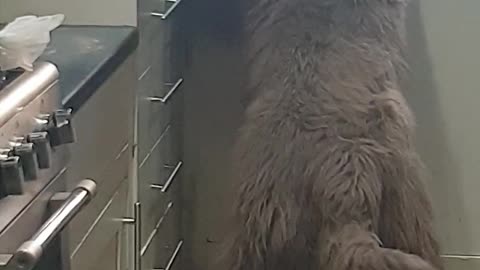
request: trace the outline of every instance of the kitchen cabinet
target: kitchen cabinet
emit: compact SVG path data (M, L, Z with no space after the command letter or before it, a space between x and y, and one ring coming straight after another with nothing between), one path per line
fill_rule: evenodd
M69 224L64 233L67 240L63 252L68 251L70 270L93 269L101 269L110 270L127 269L127 241L126 232L131 226L121 221L127 216L131 191L131 182L130 171L134 141L133 130L134 118L136 77L135 72L136 55L133 54L110 76L76 113L72 120L76 125L76 143L70 147L71 159L67 168L67 184L68 190L72 189L78 179L95 179L97 183L96 195ZM117 106L110 106L114 100Z
M183 251L182 222L182 179L184 164L181 151L183 141L182 128L183 95L184 78L182 72L182 66L185 58L181 55L185 44L176 38L178 27L178 16L182 11L183 3L171 1L147 0L138 0L138 17L139 45L137 61L138 75L136 141L136 155L137 165L136 177L137 201L141 207L141 232L138 238L140 250L135 251L139 259L140 270L163 269L181 269L181 256Z
M129 96L117 96L112 92L98 95L109 102L102 111L95 108L88 117L98 120L91 123L93 130L82 126L81 140L94 143L96 149L102 149L95 158L83 158L82 166L71 169L73 176L90 174L97 179L106 179L98 186L99 194L69 227L69 243L73 258L73 269L130 269L134 270L163 268L178 269L183 246L182 227L182 179L184 164L182 157L182 145L183 139L182 126L184 80L182 71L185 61L184 44L178 34L182 31L177 23L184 2L168 0L128 0L74 1L48 0L43 1L20 0L11 2L1 2L0 22L7 22L18 16L26 14L46 15L54 13L66 14L66 25L128 25L137 26L139 41L137 52L129 63L135 63L129 74L121 75L129 81L117 77L116 82L123 82L120 88L132 87L134 94ZM134 110L122 107L126 97L136 101ZM132 114L133 129L124 125L130 118L124 114ZM103 255L92 257L89 249L94 246L96 252ZM118 135L108 137L98 137L96 132ZM119 119L126 121L104 122L106 118ZM119 160L108 163L114 153ZM90 169L92 164L103 170L94 171ZM86 47L95 44L95 40L88 40Z

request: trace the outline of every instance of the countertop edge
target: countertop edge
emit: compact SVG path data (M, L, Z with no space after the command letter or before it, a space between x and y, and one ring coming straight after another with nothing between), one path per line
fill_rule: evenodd
M62 103L64 107L72 109L72 113L74 113L81 108L84 103L101 87L104 82L108 80L111 75L116 71L133 52L137 49L139 41L139 34L137 28L130 26L132 30L128 37L123 41L115 52L95 67L83 80L79 85L74 86L70 94L63 98Z

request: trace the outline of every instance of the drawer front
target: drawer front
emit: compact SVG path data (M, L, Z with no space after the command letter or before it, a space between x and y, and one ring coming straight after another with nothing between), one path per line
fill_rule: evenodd
M171 82L170 75L172 66L171 63L171 42L166 41L166 36L162 33L166 32L159 30L150 37L141 37L144 39L140 41L140 44L138 60L139 70L138 80L140 81L147 77L145 75L149 74L151 80L156 82L156 91L169 89L165 84ZM154 89L148 88L152 91Z
M149 151L154 147L162 133L168 125L170 118L169 104L164 104L160 102L151 101L150 98L154 97L153 93L158 85L154 85L154 78L147 78L145 82L140 83L141 86L148 86L148 88L140 89L138 100L138 159L140 163L145 159Z
M173 84L167 85L158 82L154 77L154 70L150 69L140 82L140 88L138 94L138 158L140 162L145 159L146 155L153 147L164 130L171 121L172 117L172 111L176 111L176 107L181 106L182 81L178 81ZM165 102L159 100L159 98L165 101Z
M179 148L171 144L172 128L170 125L159 139L152 150L148 155L144 162L140 164L138 176L138 181L139 199L142 205L142 245L145 245L148 240L158 221L163 216L163 210L169 202L178 196L180 186L179 182L183 166L183 164L174 151Z
M164 8L164 0L139 0L139 15L138 19L139 37L139 60L138 67L140 72L152 64L156 63L155 54L156 51L164 51L166 44L168 44L171 38L171 33L169 21L150 15Z
M177 10L182 8L181 0L175 5L175 1L157 0L138 0L138 24L140 40L139 49L139 61L138 66L140 74L149 66L158 63L165 63L168 71L172 65L172 61L177 61L172 56L172 49L176 47L173 43L174 35L176 31L175 27L179 26L176 22L178 12ZM162 19L159 15L166 13L170 14L166 19ZM158 60L159 54L160 51L163 55L159 58L166 60ZM174 79L167 76L168 80Z
M161 184L166 174L166 168L164 168L164 164L166 164L167 155L163 150L163 145L162 141L167 134L167 133L162 136L149 154L144 162L140 164L138 174L138 194L142 207L142 228L141 243L143 247L145 245L150 234L154 229L155 225L163 213L163 210L168 202L168 193L164 193L159 189L153 189L150 185Z
M179 207L172 201L167 204L162 215L158 221L154 230L151 234L148 239L147 245L142 248L142 265L141 269L147 270L156 269L182 269L178 266L181 262L182 250L184 246L183 240L181 237Z
M87 232L83 237L81 242L75 248L71 250L71 270L98 269L102 269L96 264L100 263L104 265L114 266L116 270L120 261L121 248L120 242L122 234L123 225L121 221L125 214L127 209L127 198L129 184L128 180L124 180L120 187L101 212L97 218L95 223L90 226ZM101 256L107 254L112 257L106 258Z
M135 96L134 90L136 86L134 63L134 58L130 58L107 80L78 112L73 116L73 124L76 134L76 142L72 144L70 149L72 154L69 169L69 179L68 188L71 189L77 184L78 179L89 178L97 180L101 178L101 175L127 144L132 144L133 138L133 132ZM122 179L117 179L118 184Z
M142 91L144 94L157 95L163 94L168 89L168 85L166 85L169 81L167 76L169 67L166 61L168 53L165 49L160 46L161 41L158 37L149 42L148 46L149 46L147 54L148 62L146 68L139 70L139 74L138 78L139 84L139 91Z
M71 161L68 168L67 190L71 190L80 179L90 178L96 180L98 190L97 195L92 202L83 209L77 218L72 221L68 234L70 239L69 243L73 250L82 240L89 227L93 224L124 179L128 177L129 170L132 158L130 153L133 141L133 125L135 94L134 58L130 58L107 80L78 112L74 115L73 122L76 134L76 142L71 145ZM111 106L113 101L116 106Z
M155 250L156 255L153 261L154 265L154 269L164 269L169 266L172 269L183 269L180 265L183 247L184 244L181 232L181 208L180 201L177 199L171 201L171 207L170 211L164 220L164 223L159 228L154 240L152 249Z
M119 231L111 240L107 247L99 254L97 259L88 270L118 270L121 263L119 256L119 254L121 247L121 234Z
M140 35L137 64L139 74L139 78L142 72L150 66L161 60L165 56L157 54L160 52L165 52L165 48L168 43L167 41L168 37L159 25L155 31L153 31L149 34L146 33L147 29L139 28ZM162 58L158 57L162 56Z
M128 178L129 168L131 157L131 146L126 145L117 156L117 158L108 165L99 178L96 178L97 182L97 194L91 202L79 213L75 219L70 222L68 232L70 249L73 250L79 245L89 228L96 220L98 216L104 208L109 202L112 197L117 191L123 179Z

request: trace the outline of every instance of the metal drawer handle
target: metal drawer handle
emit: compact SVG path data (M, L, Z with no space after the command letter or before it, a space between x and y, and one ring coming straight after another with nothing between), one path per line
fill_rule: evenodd
M81 181L76 188L75 187L68 197L63 203L32 237L31 239L23 243L20 247L14 254L8 264L8 269L29 270L33 269L38 261L41 257L44 250L47 246L81 210L84 206L88 204L95 195L97 186L93 180L86 179Z
M183 82L184 81L183 78L179 78L176 83L172 84L165 84L168 85L173 85L164 97L147 97L147 100L154 102L156 102L167 103L170 98Z
M165 183L166 184L160 185L156 184L152 184L149 186L153 189L159 189L162 193L166 193L173 182L175 180L176 176L182 167L183 166L183 162L181 161L179 161L175 167L171 166L165 166L168 168L173 168L173 170L172 172Z
M159 17L163 20L166 20L171 13L173 13L173 12L176 8L181 2L183 0L168 0L166 1L173 4L167 9L168 10L164 13L158 12L150 12L151 16L158 17Z
M180 252L184 242L182 241L184 240L180 240L177 245L165 268L155 269L152 270L171 270L172 267L177 257Z

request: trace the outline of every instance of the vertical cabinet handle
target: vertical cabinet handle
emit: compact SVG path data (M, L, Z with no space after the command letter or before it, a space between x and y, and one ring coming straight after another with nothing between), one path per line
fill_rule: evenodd
M183 162L181 161L180 160L174 168L172 172L169 176L165 184L161 185L156 184L152 184L149 186L153 189L157 189L161 191L162 193L166 193L178 174L183 165Z
M183 78L181 78L177 80L170 89L165 96L161 97L147 97L147 100L154 102L160 102L165 104L177 90L183 82L184 81Z
M42 256L44 250L52 241L79 212L84 206L88 204L95 195L97 186L93 180L86 179L81 181L78 185L69 195L63 203L28 241L24 242L14 254L8 264L7 269L24 270L29 270L33 269Z
M164 13L160 12L151 12L150 15L152 16L161 18L162 20L166 20L171 13L173 13L173 12L181 2L183 0L168 0L166 1L172 4Z

